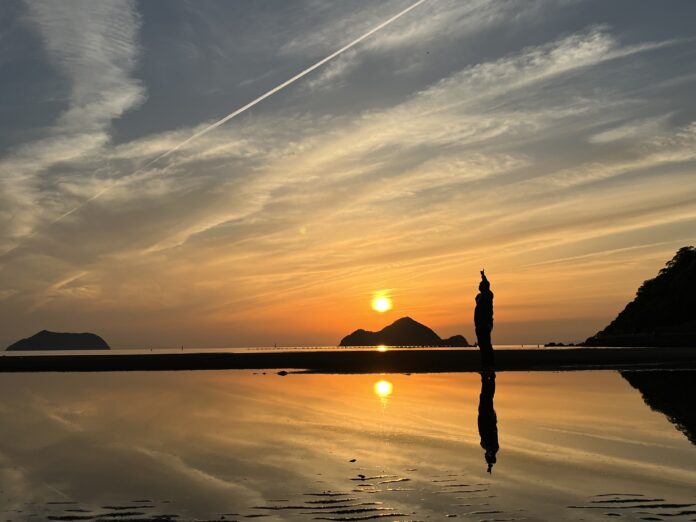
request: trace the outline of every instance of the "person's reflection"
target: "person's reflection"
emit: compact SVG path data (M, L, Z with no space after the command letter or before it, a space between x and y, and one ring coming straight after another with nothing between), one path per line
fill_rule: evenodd
M497 423L497 417L493 403L495 391L495 372L491 371L481 372L481 390L478 413L478 427L481 440L480 444L485 451L485 458L488 467L487 470L491 474L493 465L496 463L496 455L499 449Z

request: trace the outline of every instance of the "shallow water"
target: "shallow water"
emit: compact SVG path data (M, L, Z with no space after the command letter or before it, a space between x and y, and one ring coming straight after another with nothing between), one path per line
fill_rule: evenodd
M0 381L0 520L166 520L163 515L178 515L178 520L209 519L241 520L262 517L266 520L441 520L450 516L466 520L696 520L696 448L686 436L693 435L691 412L695 372L643 372L633 386L619 372L502 372L484 384L479 374L361 375L322 375L219 371L79 374L4 374ZM489 475L480 435L492 458L496 434L500 447ZM649 409L640 391L653 406L669 414Z

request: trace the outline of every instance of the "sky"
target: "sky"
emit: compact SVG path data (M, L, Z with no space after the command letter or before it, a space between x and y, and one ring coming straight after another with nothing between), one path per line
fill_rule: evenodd
M604 327L681 246L693 244L696 222L696 5L692 2L580 1L427 0L334 58L216 128L201 132L414 4L414 0L95 1L89 0L6 1L0 13L0 344L5 345L41 330L98 332L114 348L259 346L336 344L355 328L378 329L407 314L445 337L461 332L473 342L473 307L481 268L485 268L495 294L494 344L580 341ZM369 305L375 294L391 297L393 310L378 314Z

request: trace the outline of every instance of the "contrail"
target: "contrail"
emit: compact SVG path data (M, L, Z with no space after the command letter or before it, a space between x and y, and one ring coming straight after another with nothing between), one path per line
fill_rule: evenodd
M146 167L173 153L198 138L217 128L233 118L246 111L265 99L282 90L295 82L338 56L385 27L427 0L419 0L413 4L375 27L366 33L319 61L250 102L191 136L168 151L155 158L145 165Z
M188 138L167 151L154 158L128 176L121 179L106 187L78 205L67 211L49 223L49 226L57 223L89 203L99 198L120 184L126 179L132 177L157 162L179 150L195 140L214 130L232 119L248 110L267 98L284 89L343 53L390 24L425 2L427 0L419 0L408 7L394 15L331 54L315 63L294 76L241 107L192 135ZM16 245L0 255L4 256L20 246ZM34 236L34 231L24 238L30 238Z

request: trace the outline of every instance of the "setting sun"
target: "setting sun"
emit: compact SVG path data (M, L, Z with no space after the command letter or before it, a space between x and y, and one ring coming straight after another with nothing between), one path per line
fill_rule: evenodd
M372 309L380 313L383 313L392 309L392 301L389 297L382 295L373 298L371 305Z

